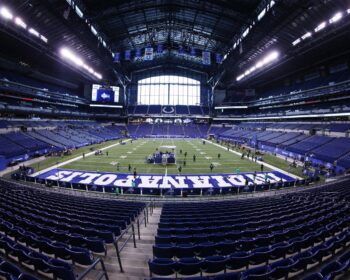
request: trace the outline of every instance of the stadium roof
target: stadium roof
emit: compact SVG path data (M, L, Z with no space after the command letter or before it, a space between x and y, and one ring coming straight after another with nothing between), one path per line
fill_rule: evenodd
M324 21L328 21L335 14L340 11L348 17L347 11L350 7L349 1L345 0L221 0L153 0L137 1L113 0L6 0L1 2L15 11L29 24L47 37L48 41L45 52L58 53L58 49L63 46L68 47L86 61L93 68L101 72L104 78L114 81L118 76L124 82L133 71L162 65L166 67L173 65L204 72L219 79L224 78L229 86L245 83L267 69L253 69L255 64L270 52L276 50L280 53L279 62L291 60L300 49L311 48L311 44L314 40L315 27ZM120 52L122 56L126 50L136 51L136 49L151 46L155 48L161 44L169 54L153 61L131 60L113 64L113 53ZM201 51L209 51L213 54L220 53L223 57L223 64L217 64L213 58L210 66L203 65L201 59ZM322 37L331 36L341 27L347 26L350 21L348 18L334 27L322 29ZM191 48L196 49L198 59L177 55L180 48L183 48L185 53L189 53ZM248 73L241 82L236 80L238 76ZM299 38L301 43L294 44ZM311 36L307 35L311 31Z

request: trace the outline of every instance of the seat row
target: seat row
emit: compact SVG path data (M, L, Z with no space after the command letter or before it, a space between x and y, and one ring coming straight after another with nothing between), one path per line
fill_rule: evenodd
M90 251L98 254L102 254L106 255L107 251L105 241L95 237L86 237L53 230L49 232L41 230L40 228L37 230L28 230L21 227L21 224L14 225L4 220L0 219L0 231L6 235L12 237L17 241L30 247L40 250L45 251L45 248L53 247L57 246L62 247L62 246L56 244L64 244L63 248L64 247L70 248L75 248L75 251L79 250L80 254L84 253L87 259L91 256ZM49 250L54 251L54 248L50 249L46 249ZM81 248L86 248L82 252Z
M184 244L174 245L170 244L154 245L153 248L153 256L159 258L174 258L191 257L195 256L201 258L213 255L221 255L226 256L236 252L244 252L249 255L249 252L258 252L258 255L263 255L267 257L276 254L276 252L287 252L291 253L311 246L315 243L325 240L328 237L345 227L349 226L350 216L337 222L332 222L324 226L320 224L318 228L313 228L312 232L304 232L304 233L296 231L291 234L287 232L283 232L279 235L266 236L268 238L255 237L257 238L245 238L234 241L224 240L216 242L207 242L196 244Z
M40 216L34 215L29 215L22 212L15 214L12 213L16 211L13 208L12 211L0 211L0 217L5 220L11 221L15 224L20 223L24 226L30 230L34 230L38 229L41 231L45 231L49 233L52 230L61 230L69 232L71 234L78 234L91 237L97 237L103 240L107 243L113 243L115 239L115 236L113 232L106 230L98 230L94 228L85 228L78 225L64 223L55 221L50 219L46 219ZM116 233L120 233L119 231ZM20 217L23 216L23 218Z
M243 203L239 201L223 201L222 203L212 202L205 203L201 202L190 205L185 204L181 203L173 205L174 204L169 203L165 205L162 210L162 216L166 218L193 217L212 216L212 213L221 213L226 212L231 214L236 213L236 209L242 211L238 214L244 214L254 213L257 211L273 211L277 208L290 205L292 200L294 202L293 196L288 196L288 198L281 198L277 199L273 198L264 198L260 199L265 202L257 202L251 203L248 201L244 201ZM306 203L303 201L299 201L299 203Z
M48 214L44 211L40 211L32 208L28 208L20 205L15 205L12 203L4 204L6 203L0 203L0 208L6 211L22 216L27 217L32 220L37 221L52 221L55 223L64 223L73 225L77 225L81 227L87 228L91 228L103 230L107 230L113 232L118 235L119 235L120 230L126 227L126 221L115 221L112 223L95 223L90 221L86 221L78 219L69 219L56 215L52 215Z
M23 272L16 266L14 265L10 262L6 261L1 258L0 259L0 277L4 279L19 280L39 280L39 279L33 276Z
M50 275L52 278L54 277L67 280L72 280L76 279L73 269L73 266L67 262L52 258L46 255L19 244L11 239L1 234L0 235L0 251L8 257L19 262L22 266L26 267L46 276ZM6 278L9 279L14 279L12 278Z
M49 193L43 191L33 190L14 183L2 182L0 190L3 194L12 197L17 198L23 201L30 201L39 205L43 203L49 204L51 206L60 206L63 210L69 208L71 213L75 211L73 210L87 211L91 210L96 213L102 213L106 215L110 214L114 214L119 211L127 213L131 212L135 215L139 214L145 206L145 203L139 202L129 202L112 200L94 199L83 197L71 196L63 194Z
M183 234L173 235L157 235L155 238L156 245L165 244L185 244L183 243L197 244L201 242L211 241L216 242L222 240L234 241L237 242L241 239L246 239L255 237L257 242L259 242L259 238L264 240L273 238L274 239L279 238L281 232L285 236L292 236L296 234L306 234L310 229L321 225L325 225L327 222L331 221L335 218L341 218L349 212L350 208L343 208L332 212L324 211L296 219L288 220L280 224L256 228L257 229L252 228L244 230L235 230L224 232L217 231L217 233L213 232L208 234L207 233L187 235ZM350 218L349 215L342 220L342 222L349 222Z
M316 205L311 204L310 206L296 207L288 211L280 210L272 214L266 214L262 211L260 215L253 216L232 218L231 215L221 217L220 214L217 219L213 220L199 220L176 222L178 221L166 222L159 222L159 228L171 228L191 226L192 227L203 227L212 225L213 226L219 226L238 223L245 224L250 224L250 223L254 226L258 224L267 220L274 219L277 221L286 217L291 217L296 216L299 214L315 211L319 209L326 208L333 205L333 202L327 202ZM278 215L275 213L284 213ZM215 215L215 213L212 214Z
M318 205L314 202L312 202L307 205L306 203L301 203L295 202L293 206L288 205L284 203L284 206L277 207L274 209L265 210L263 209L252 212L246 213L243 212L239 214L235 212L233 213L234 210L217 212L213 210L210 216L205 215L190 217L183 217L183 216L167 218L163 214L159 222L166 223L190 222L197 221L214 221L218 219L224 218L228 218L239 221L244 222L249 219L253 219L258 220L265 217L276 217L276 213L282 212L287 215L288 214L293 213L293 209L294 210L300 211L304 209L308 206L312 207Z
M78 220L95 223L115 224L119 226L124 226L126 222L128 225L131 221L131 217L124 214L113 213L115 214L107 216L101 216L102 214L100 213L95 216L94 214L89 215L88 213L80 213L70 212L70 210L66 208L64 211L55 210L53 205L41 205L37 203L39 202L33 203L29 203L25 201L18 199L14 200L10 198L5 197L0 199L1 203L7 205L11 205L12 207L16 207L35 214L40 214L45 215L49 217L54 217L62 219L73 220Z
M223 225L214 225L198 227L196 222L193 226L184 227L170 228L158 228L157 233L158 237L165 235L175 235L179 234L190 235L199 234L222 233L236 231L244 232L245 231L250 231L254 230L255 233L258 233L260 229L268 228L270 232L274 230L279 230L293 224L303 222L310 218L314 218L332 210L336 210L340 208L347 209L344 203L340 203L336 204L333 203L333 206L326 207L325 205L321 205L317 207L287 215L283 215L275 218L271 218L266 220L263 219L259 221L248 221L245 223L236 223L230 220L229 220Z
M213 274L224 272L223 275L215 277L215 279L228 279L232 280L237 279L253 279L258 280L277 279L289 277L290 274L298 274L307 270L310 265L318 264L330 257L336 252L345 248L350 241L350 231L345 231L320 244L286 258L275 260L269 263L270 259L265 257L258 257L255 259L254 254L244 256L241 252L228 256L210 256L203 259L193 258L184 258L177 260L162 258L149 261L150 275L156 274L162 276L169 276L174 274L187 276L204 273ZM349 255L343 258L344 270L348 269L350 265ZM226 273L226 270L242 270L242 272L230 272ZM263 265L249 269L250 265L258 265L264 263Z
M321 267L320 271L312 274L304 278L306 280L316 280L329 279L327 280L338 278L344 274L348 272L349 268L350 261L350 251L348 251L335 260Z

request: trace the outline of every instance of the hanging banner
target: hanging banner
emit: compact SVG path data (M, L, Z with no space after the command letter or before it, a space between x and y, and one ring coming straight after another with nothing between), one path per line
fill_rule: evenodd
M160 54L163 52L163 45L161 44L160 43L157 47L157 53Z
M144 59L145 61L149 61L153 60L153 48L151 47L147 47L146 49L145 47L145 52Z
M217 64L221 64L222 62L222 55L220 53L216 53L216 62Z
M191 56L196 56L196 52L195 48L191 48L190 52Z
M119 63L120 61L120 54L121 53L117 52L115 53L114 54L114 62Z
M137 48L135 54L136 58L141 58L141 49L139 48Z
M180 46L178 51L179 55L183 55L184 53L184 47L182 46Z
M202 54L202 64L206 65L210 65L211 63L211 53L206 51L203 51Z
M131 59L131 50L126 50L124 54L124 56L125 60L130 61Z

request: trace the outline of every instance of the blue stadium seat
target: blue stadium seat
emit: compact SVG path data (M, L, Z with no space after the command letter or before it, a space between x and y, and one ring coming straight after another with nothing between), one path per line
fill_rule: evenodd
M200 273L203 266L203 260L202 260L195 258L180 258L178 262L176 264L176 272L179 274L188 276L189 275L194 275Z
M168 276L174 274L176 270L177 269L176 264L172 259L160 258L158 258L156 259L151 260L147 263L149 264L150 274L151 278L153 274L154 274L162 276Z

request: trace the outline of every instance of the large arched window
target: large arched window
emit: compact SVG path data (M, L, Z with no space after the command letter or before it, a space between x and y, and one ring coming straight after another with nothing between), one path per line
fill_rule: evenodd
M143 79L138 81L138 103L145 105L200 105L200 82L196 80L189 78L181 76L167 75L162 76L156 76L148 78Z

